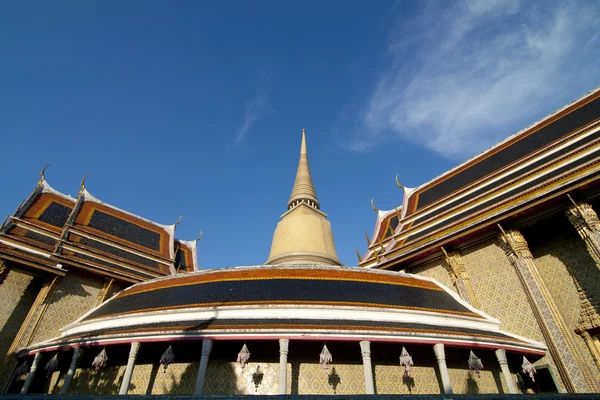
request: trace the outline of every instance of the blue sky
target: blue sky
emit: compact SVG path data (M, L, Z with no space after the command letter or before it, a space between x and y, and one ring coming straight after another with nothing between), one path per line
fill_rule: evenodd
M375 219L369 200L383 210L401 204L402 193L393 182L396 174L405 186L416 187L600 85L600 7L596 1L439 1L359 2L203 1L156 2L152 1L0 1L0 148L2 152L0 214L10 215L35 186L40 169L48 162L47 180L55 189L76 196L81 178L88 172L87 189L99 199L154 221L170 225L184 215L176 236L191 240L203 229L198 261L205 268L261 264L268 256L273 232L290 196L298 159L301 128L306 128L310 163L317 195L333 226L339 256L346 265L356 265L355 247L365 251L364 231L372 232Z

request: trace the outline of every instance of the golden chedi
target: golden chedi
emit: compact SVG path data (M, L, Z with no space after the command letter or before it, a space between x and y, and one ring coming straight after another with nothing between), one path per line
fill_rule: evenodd
M303 130L300 157L295 181L288 205L288 211L282 215L274 234L270 254L266 264L272 265L295 264L326 265L342 265L337 255L330 222L326 219L327 215L320 210L320 205L313 184L308 161L306 146L305 130Z

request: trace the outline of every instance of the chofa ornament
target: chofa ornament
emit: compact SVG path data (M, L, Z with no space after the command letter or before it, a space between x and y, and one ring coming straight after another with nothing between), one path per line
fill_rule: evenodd
M525 356L523 356L522 371L530 377L533 382L535 382L534 375L537 372L534 366L527 360Z
M414 365L413 362L412 357L407 351L403 345L402 351L400 357L400 366L404 366L405 370L405 374L406 376L410 376L410 367Z
M480 375L480 371L484 368L480 358L477 357L473 352L474 351L470 351L469 361L468 359L469 368L476 371L478 378Z
M320 354L320 363L322 368L324 369L328 369L330 363L331 365L332 361L332 356L328 349L326 345L324 344L323 350Z
M242 368L244 368L248 361L250 357L250 353L248 348L245 342L237 357L237 362L240 364Z
M98 371L106 365L108 360L108 359L105 347L94 359L92 363L92 366Z
M174 353L170 344L167 349L162 355L160 359L160 364L164 366L165 373L168 367L168 366L174 362Z

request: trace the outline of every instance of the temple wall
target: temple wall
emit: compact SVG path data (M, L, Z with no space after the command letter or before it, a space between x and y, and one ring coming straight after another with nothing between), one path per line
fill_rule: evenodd
M480 310L501 321L501 329L528 338L544 343L544 339L541 332L516 271L499 245L496 238L478 243L475 245L460 249L461 254Z
M564 216L558 215L553 218L537 224L523 232L528 242L541 276L560 314L560 318L582 358L586 368L590 371L596 381L600 383L600 374L584 341L574 330L578 322L580 311L579 298L575 284L568 271L567 266L572 270L580 285L592 299L597 299L600 294L600 270L589 254L584 242L577 234L575 230ZM575 367L574 365L567 365L570 375ZM554 233L551 235L547 235L548 230Z
M517 273L503 250L499 245L497 238L492 238L460 250L480 310L501 321L501 329L543 343L546 343ZM548 353L547 355L535 361L531 360L534 366L550 364L559 386L564 390L563 384L554 361Z
M155 394L192 395L194 392L198 370L198 362L194 363L176 363L169 365L167 369L157 363L137 365L134 368L128 394Z
M273 360L273 362L248 362L243 369L238 363L223 359L209 361L205 383L204 394L211 395L244 394L259 394L263 395L277 394L278 390L279 364ZM288 391L291 386L291 365L288 363Z
M414 366L410 367L410 376L405 376L405 368L399 365L399 358L402 347L397 345L391 345L372 354L376 394L440 394L442 390L437 370L437 366L432 346L406 346L413 359Z
M442 258L438 258L417 266L413 267L408 270L410 273L435 279L439 282L451 290L456 292L456 288L451 281L448 273L445 266L445 262Z
M58 282L57 286L47 300L47 307L33 335L31 343L35 343L53 338L60 334L60 329L80 317L94 306L96 302L98 294L102 286L103 278L97 275L93 275L73 268Z
M318 363L301 363L299 367L298 390L298 394L365 394L365 388L363 366L362 364L339 364L335 363L325 370Z
M470 352L468 349L452 348L447 347L445 350L448 369L453 392L457 394L489 394L508 393L508 388L501 372L499 364L493 352L488 350L474 350L476 356L481 359L484 369L478 373L469 369L468 362Z
M5 358L6 354L30 309L37 295L37 290L28 290L34 279L33 276L26 273L20 270L14 269L10 269L5 279L0 286L0 360Z
M108 366L97 371L92 367L78 368L71 383L68 394L96 394L101 395L118 394L122 378L125 371L125 365ZM57 386L60 391L59 386Z

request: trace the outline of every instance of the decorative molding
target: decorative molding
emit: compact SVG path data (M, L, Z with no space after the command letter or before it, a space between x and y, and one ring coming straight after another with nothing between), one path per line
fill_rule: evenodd
M505 231L498 225L502 233L499 238L499 242L517 273L520 279L543 336L567 391L571 393L580 392L589 392L597 390L595 382L582 359L558 310L540 274L533 256L526 240L520 232L516 230ZM569 373L568 364L580 374L573 375Z
M441 248L445 256L446 263L448 267L447 270L451 280L460 295L464 300L469 302L473 307L480 308L478 303L468 275L462 257L458 251L453 251L449 253L442 246Z
M567 211L566 214L570 222L584 241L588 251L595 262L597 267L600 268L600 220L590 204L584 203L575 203L569 195L569 198L573 204Z

